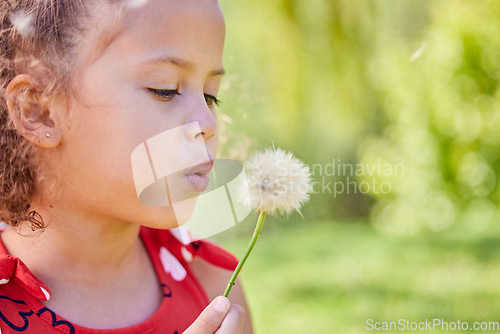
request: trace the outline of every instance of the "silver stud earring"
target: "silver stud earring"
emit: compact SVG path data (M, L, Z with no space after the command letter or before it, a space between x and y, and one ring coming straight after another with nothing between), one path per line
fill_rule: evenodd
M50 138L51 136L50 132L49 134L48 132L46 135L47 138Z

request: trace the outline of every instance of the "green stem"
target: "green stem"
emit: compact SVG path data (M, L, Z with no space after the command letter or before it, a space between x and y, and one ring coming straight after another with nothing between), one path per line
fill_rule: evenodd
M224 296L227 297L231 289L235 283L235 281L243 266L251 252L261 232L266 215L266 212L259 212L259 216L255 230L249 245L243 257L238 264L238 265L233 273L224 293Z

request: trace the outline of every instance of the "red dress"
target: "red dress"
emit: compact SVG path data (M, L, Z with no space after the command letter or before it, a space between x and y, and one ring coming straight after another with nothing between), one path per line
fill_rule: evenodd
M4 245L0 241L0 334L20 333L41 334L61 333L80 334L109 334L156 333L167 334L182 333L197 317L210 302L204 290L188 266L188 261L197 256L216 266L230 270L234 270L237 265L237 259L231 254L215 244L208 241L182 242L179 236L179 229L172 232L168 230L158 230L142 227L140 236L148 252L163 290L163 300L155 314L145 321L130 327L102 330L85 328L72 323L59 316L49 309L41 302L50 298L50 292L47 286L31 273L27 267L18 258L8 255Z

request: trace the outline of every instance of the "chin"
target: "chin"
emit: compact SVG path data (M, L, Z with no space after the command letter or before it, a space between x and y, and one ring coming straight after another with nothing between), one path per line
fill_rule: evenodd
M173 203L173 205L169 207L156 207L144 205L144 215L141 214L140 225L152 228L163 229L169 229L181 226L187 223L193 214L197 199L197 196L177 202Z

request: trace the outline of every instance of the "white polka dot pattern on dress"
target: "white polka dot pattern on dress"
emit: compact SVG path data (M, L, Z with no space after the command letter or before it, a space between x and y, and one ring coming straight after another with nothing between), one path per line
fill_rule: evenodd
M45 296L47 302L48 301L49 301L51 296L50 295L48 291L42 287L40 287L41 290Z
M166 273L169 273L174 280L179 281L184 280L187 274L186 270L173 254L170 253L165 247L161 247L159 255L162 264Z
M185 247L181 247L181 252L186 262L192 262L193 260L193 256L191 252Z
M0 285L5 284L9 282L9 279L0 279Z

